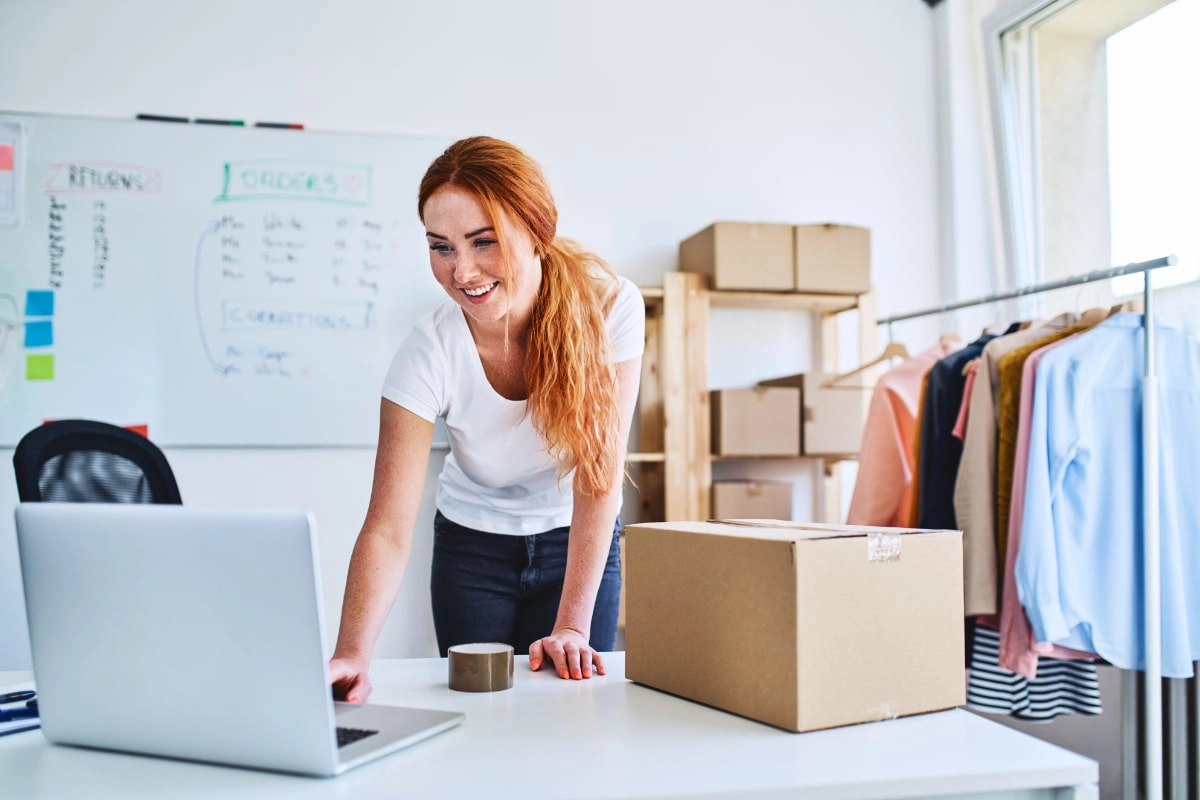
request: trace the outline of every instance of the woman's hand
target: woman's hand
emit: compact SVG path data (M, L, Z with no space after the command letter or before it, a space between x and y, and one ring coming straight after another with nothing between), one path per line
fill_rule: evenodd
M329 679L332 686L335 699L342 700L353 703L362 703L368 698L372 690L372 686L368 678L368 665L365 659L344 658L335 656L329 661Z
M531 670L538 671L544 665L552 665L559 677L566 679L585 679L591 677L593 670L599 675L605 675L605 670L600 655L589 646L587 636L572 628L558 627L548 636L536 641L530 647L529 654Z

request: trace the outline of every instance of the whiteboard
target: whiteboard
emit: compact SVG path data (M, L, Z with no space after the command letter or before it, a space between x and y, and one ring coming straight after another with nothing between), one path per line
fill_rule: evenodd
M417 187L427 166L452 140L430 137L352 134L134 120L0 113L0 445L10 446L46 418L84 417L125 425L145 424L153 441L166 446L370 446L376 441L382 381L396 348L415 322L446 297L429 270L427 245L416 212Z

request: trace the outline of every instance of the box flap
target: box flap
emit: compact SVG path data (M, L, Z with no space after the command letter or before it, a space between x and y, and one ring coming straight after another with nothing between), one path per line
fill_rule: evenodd
M843 525L763 519L721 519L723 520L638 523L626 527L641 526L685 532L725 535L759 539L796 541L862 537L940 533L952 533L962 535L960 531L906 528Z
M722 520L710 520L711 524L741 528L764 528L789 532L792 539L813 539L863 537L878 533L902 535L942 532L956 532L943 530L908 528L846 525L762 519L726 519Z

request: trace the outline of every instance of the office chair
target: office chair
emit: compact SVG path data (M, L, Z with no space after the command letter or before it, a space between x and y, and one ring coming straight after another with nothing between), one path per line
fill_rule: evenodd
M124 428L102 422L87 420L59 420L46 423L28 432L17 445L13 458L20 501L149 503L182 504L181 496L171 468L162 451L145 437Z

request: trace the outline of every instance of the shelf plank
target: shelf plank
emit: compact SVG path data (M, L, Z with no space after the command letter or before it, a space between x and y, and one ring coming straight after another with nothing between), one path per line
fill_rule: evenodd
M660 463L665 462L665 453L659 452L631 452L626 454L626 461L630 463Z
M711 461L787 461L791 460L798 461L824 460L828 462L836 462L857 460L858 456L854 454L832 455L731 455L711 454L709 457Z
M710 306L716 308L727 308L770 309L808 311L833 314L852 309L857 307L858 299L852 295L726 291L715 291L711 290L707 292Z

